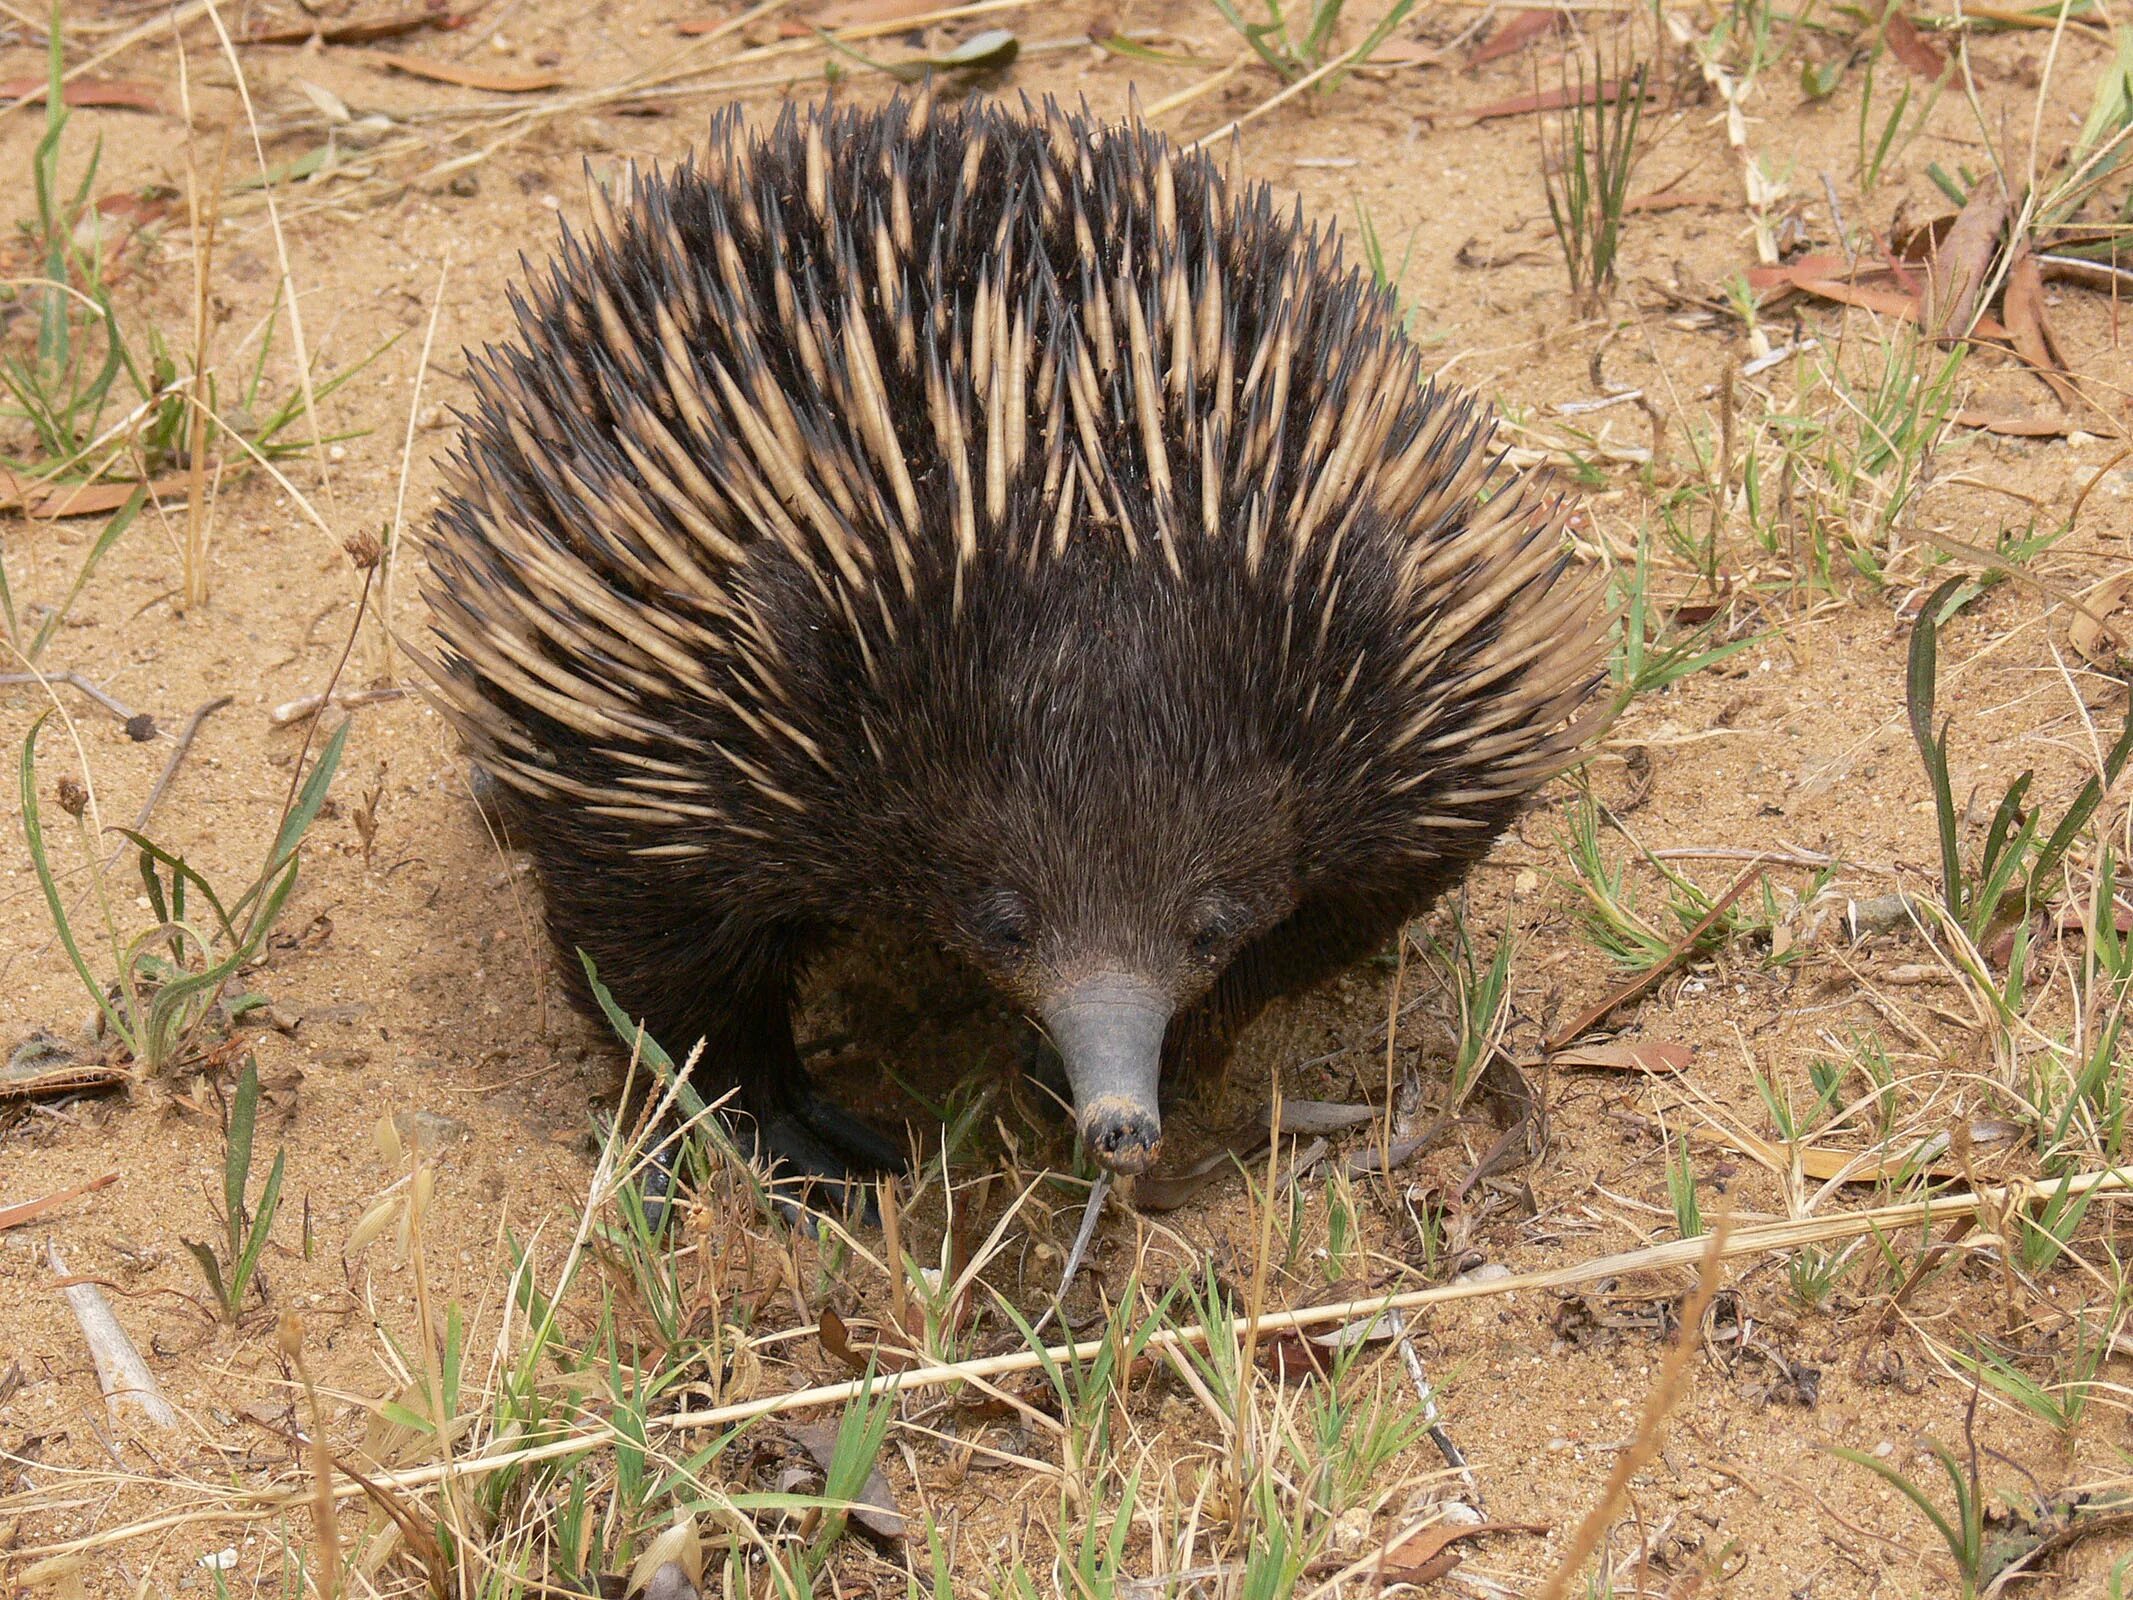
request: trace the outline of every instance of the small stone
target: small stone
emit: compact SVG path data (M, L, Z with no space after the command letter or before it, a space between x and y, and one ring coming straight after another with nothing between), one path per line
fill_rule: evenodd
M393 1125L402 1140L414 1146L417 1151L427 1154L434 1153L447 1144L461 1142L470 1136L471 1130L467 1123L453 1117L424 1110L394 1113Z
M448 190L452 195L464 198L474 197L479 191L479 179L472 171L455 174L448 182Z
M659 1567L647 1581L643 1591L644 1600L700 1600L700 1591L680 1563L670 1561Z
M1496 1262L1484 1262L1457 1275L1451 1282L1456 1285L1479 1284L1502 1280L1514 1276L1512 1270L1504 1264Z

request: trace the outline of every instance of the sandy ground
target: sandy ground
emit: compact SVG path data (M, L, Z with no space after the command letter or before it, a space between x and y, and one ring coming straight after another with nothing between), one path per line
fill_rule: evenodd
M348 641L359 584L339 541L426 518L464 384L461 352L506 330L505 286L585 204L581 162L679 159L720 96L547 118L454 176L397 181L475 146L419 114L495 97L384 71L378 49L596 85L674 58L687 7L516 0L453 32L365 47L245 47L241 60L272 166L320 143L320 90L360 121L375 110L435 146L363 177L365 130L337 133L356 175L282 187L280 240L254 197L233 205L218 246L212 304L218 360L251 359L286 262L317 371L376 358L319 408L337 445L286 465L286 485L234 471L215 502L207 605L176 609L182 507L146 515L102 564L39 664L79 672L157 724L146 743L67 689L38 746L56 866L74 872L86 851L51 797L64 775L90 782L104 823L131 820L194 708L220 697L149 829L219 884L256 873L309 730L270 722L269 709L324 687ZM219 1059L221 1085L247 1053L269 1089L261 1148L287 1150L286 1197L263 1269L269 1306L303 1311L321 1381L352 1396L393 1393L377 1329L407 1330L413 1286L382 1249L344 1259L342 1242L387 1182L371 1129L410 1110L453 1118L429 1240L436 1295L496 1323L501 1236L567 1236L587 1189L590 1114L613 1097L617 1054L562 1005L524 871L484 832L448 731L418 698L363 706L271 949L244 981L275 1009ZM1534 117L1471 122L1461 110L1553 82L1561 41L1471 70L1457 53L1289 101L1245 131L1243 165L1337 227L1365 212L1405 273L1416 333L1443 371L1536 426L1607 384L1642 387L1663 415L1715 427L1717 385L1751 356L1737 321L1706 312L1753 254L1719 108L1687 98L1661 115L1633 189L1709 198L1632 217L1620 294L1605 318L1572 315L1542 202ZM0 1117L0 1206L117 1172L113 1185L0 1237L0 1493L125 1464L210 1477L287 1459L273 1315L257 1309L232 1333L203 1316L183 1239L213 1237L221 1151L213 1088L181 1076L119 1094L14 1106ZM1767 1348L1817 1372L1812 1405L1765 1360L1697 1358L1663 1456L1640 1477L1614 1549L1655 1553L1644 1593L1819 1597L1953 1593L1919 1554L1930 1531L1892 1489L1822 1450L1840 1442L1930 1469L1913 1436L1959 1439L1971 1386L1935 1364L1923 1339L2042 1314L2012 1307L1989 1260L1945 1273L1882 1335L1863 1285L1807 1312L1774 1262L1740 1264L1729 1281ZM1659 1127L1692 1126L1699 1104L1768 1135L1750 1069L1802 1085L1807 1059L1856 1030L1878 1030L1906 1072L1939 1072L1905 1107L1924 1127L2004 1114L1973 1008L1907 933L1852 942L1831 928L1802 960L1775 967L1750 945L1676 972L1617 1022L1620 1039L1693 1046L1685 1083L1590 1071L1551 1074L1548 1156L1479 1187L1457 1212L1451 1258L1426 1262L1413 1223L1373 1190L1366 1261L1346 1282L1421 1283L1484 1263L1544 1268L1672 1236ZM1931 887L1936 859L1929 794L1902 715L1906 582L1815 601L1757 584L1758 551L1728 547L1751 649L1631 708L1590 763L1590 783L1648 846L1834 853L1840 896ZM1463 1570L1528 1590L1628 1439L1663 1348L1650 1318L1609 1318L1685 1288L1677 1277L1576 1297L1524 1293L1431 1314L1417 1341L1492 1516L1558 1531L1479 1544ZM2124 563L2133 475L2119 461L2129 363L2108 297L2063 287L2050 307L2067 362L2108 404L2068 440L1957 436L1910 528L1988 545L2004 530L2056 526L2100 470L2077 527L2032 566L2054 589L2081 588ZM2084 666L2042 592L2003 584L1946 629L1942 680L1960 797L2035 766L2038 797L2061 806L2123 715L2123 694ZM1471 880L1468 925L1518 936L1510 1042L1520 1054L1619 980L1573 924L1560 840L1573 790L1560 783ZM1831 248L1825 170L1860 227L1946 212L1924 165L1983 159L1965 97L1950 93L1871 196L1853 183L1857 93L1804 105L1787 64L1752 99L1751 145L1784 169L1804 236ZM1388 962L1274 1012L1247 1040L1219 1104L1186 1112L1180 1159L1280 1078L1286 1096L1354 1101L1383 1084ZM858 965L825 983L815 1031L855 1031L933 1092L1002 1067L1016 1035L995 1016L937 1024L941 984ZM12 825L0 843L0 1040L79 1035L90 1013ZM100 194L187 183L175 53L166 30L98 71L157 84L162 110L79 110L69 170L101 139ZM166 1442L120 1441L47 1255L103 1282L186 1424ZM77 1575L91 1594L211 1592L202 1554L240 1548L231 1593L285 1593L260 1530L183 1526L89 1558ZM2126 1409L2100 1402L2070 1445L1989 1399L1976 1419L1988 1489L2050 1491L2124 1470ZM1081 96L1108 115L1198 84L1208 68L1126 60L1084 46L1030 52L983 93ZM1137 1253L1250 1263L1240 1188L1226 1179L1138 1244L1130 1216L1099 1232L1088 1283L1116 1289ZM1211 8L1136 0L1003 11L1029 45L1115 24L1225 62L1234 46ZM63 596L103 521L0 521L17 607ZM931 1489L972 1553L1055 1506L1046 1483L1003 1471ZM62 1508L0 1517L0 1549L40 1547L153 1513L156 1492L86 1480ZM2012 33L1972 41L1979 100L2024 149L2049 39ZM143 318L188 327L192 254L176 224L140 245L126 289ZM230 170L257 170L227 60L201 25L184 32L196 121L237 128ZM2065 38L2040 117L2047 159L2076 125L2109 49L2080 30ZM1751 1160L1700 1150L1705 1210L1782 1211L1781 1187ZM1632 470L1611 470L1587 495L1589 534L1623 545L1654 503ZM1482 1116L1402 1176L1409 1199L1454 1188L1499 1131ZM2052 1559L2030 1593L2097 1596L2126 1540L2106 1533ZM1078 1217L1063 1191L1033 1221L1020 1286L1036 1306ZM1264 100L1273 81L1249 70L1162 120L1192 138ZM1430 993L1398 1034L1398 1065L1441 1074L1447 1001ZM1868 319L1797 305L1769 316L1769 338L1867 342ZM1176 1464L1204 1457L1206 1417L1172 1396L1143 1418ZM2038 408L2043 388L1984 356L1964 372L1975 404ZM1398 36L1426 49L1456 42L1482 13L1426 5ZM366 628L341 684L396 682L411 669ZM0 173L28 174L40 113L0 112ZM1651 446L1649 414L1628 404L1578 420L1614 445ZM854 1546L840 1592L903 1593L888 1557ZM766 1365L765 1390L842 1375L809 1344ZM134 8L78 4L78 56L119 37ZM14 752L50 700L0 689L0 747ZM1305 1258L1275 1276L1275 1300L1330 1299L1332 1270ZM41 46L0 17L0 80L41 72ZM390 622L418 636L422 612L411 570L391 586ZM267 384L290 385L294 328L276 326ZM110 876L117 916L147 926L131 873ZM236 33L298 13L267 5L225 13ZM2094 1286L2075 1271L2044 1279L2045 1295L2076 1302ZM1723 858L1683 866L1713 892L1740 869ZM890 1472L903 1488L940 1459L924 1445ZM2013 1150L1983 1147L1980 1174L2024 1170ZM1031 1116L1035 1155L1064 1153L1058 1130ZM418 402L412 390L433 309L437 332ZM29 211L27 180L6 180L8 214ZM771 88L744 96L751 117L776 110Z

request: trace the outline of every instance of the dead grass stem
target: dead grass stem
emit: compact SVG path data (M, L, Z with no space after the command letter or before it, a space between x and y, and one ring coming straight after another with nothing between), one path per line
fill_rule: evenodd
M2038 1203L2056 1194L2118 1196L2133 1193L2133 1171L2111 1169L2080 1173L2060 1182L2020 1180L1987 1189L1827 1216L1736 1225L1715 1247L1710 1237L1680 1239L1547 1270L1261 1314L1249 1326L1250 1336L1373 1319L1386 1313L1531 1291L1582 1286L1632 1273L1675 1270L1698 1265L1711 1253L1720 1261L1860 1237L1889 1235ZM1038 1350L1026 1349L965 1361L932 1365L669 1415L657 1421L668 1434L722 1428L768 1416L843 1405L866 1396L913 1392L1098 1358L1111 1341L1100 1338ZM301 1504L310 1490L285 1485L262 1487L198 1486L206 1505L139 1520L88 1536L43 1544L20 1552L25 1559L48 1560L150 1536L228 1515L274 1515ZM448 1478L469 1482L504 1469L557 1460L613 1445L606 1430L581 1430L536 1446L497 1449L371 1479L377 1487L396 1494L432 1489ZM1157 1330L1147 1341L1148 1354L1164 1355L1207 1342L1208 1328L1195 1324ZM351 1499L367 1492L360 1484L342 1480L333 1486L336 1499Z

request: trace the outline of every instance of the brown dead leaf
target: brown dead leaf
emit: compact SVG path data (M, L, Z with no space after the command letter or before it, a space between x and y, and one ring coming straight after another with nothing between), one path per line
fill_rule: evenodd
M1810 253L1781 264L1749 266L1744 274L1765 309L1776 305L1795 292L1914 322L1919 321L1918 296L1898 280L1892 269L1862 264L1856 269L1842 257L1825 253ZM2004 329L1991 318L1980 320L1978 331L1989 336L2004 336Z
M897 1372L907 1370L918 1363L909 1353L884 1346L879 1343L863 1344L853 1342L848 1324L832 1309L824 1308L818 1320L818 1339L825 1353L857 1374L865 1374L870 1368L882 1372Z
M1930 337L1944 339L1968 338L1993 266L2009 205L1997 176L1989 173L1976 183L1966 203L1932 255L1919 324Z
M1555 1067L1611 1071L1631 1071L1657 1075L1673 1075L1686 1071L1693 1062L1693 1047L1680 1043L1644 1042L1574 1047L1555 1053L1550 1059Z
M1555 31L1567 20L1564 12L1548 10L1529 10L1517 13L1493 30L1489 38L1477 46L1468 56L1468 67L1474 68L1525 49L1541 38Z
M155 85L138 80L97 79L84 78L65 83L62 92L63 103L68 107L130 109L156 113L162 109ZM0 102L43 103L49 83L41 77L26 77L0 81Z
M1693 192L1656 192L1651 194L1628 199L1624 206L1624 211L1648 213L1695 207L1720 207L1729 204L1726 198L1715 193Z
M2049 413L2026 412L2004 413L1971 408L1957 412L1952 419L1957 426L1985 431L2001 436L2036 438L2064 436L2076 427L2076 420L2065 412Z
M123 192L104 195L96 201L98 215L118 218L139 227L160 220L171 212L178 198L176 190L160 189L142 193Z
M1300 1099L1284 1099L1279 1106L1283 1134L1291 1136L1319 1136L1339 1133L1370 1125L1379 1119L1379 1108L1363 1103L1330 1102ZM1261 1126L1268 1126L1274 1109L1269 1105L1260 1109Z
M562 87L567 81L562 74L550 71L521 74L503 74L417 56L388 52L375 52L368 59L407 75L460 87L495 93L527 93Z
M1565 85L1490 103L1482 107L1469 110L1466 115L1474 122L1539 112L1565 110L1574 105L1588 105L1613 100L1621 93L1622 83L1617 77L1582 85ZM1652 91L1647 86L1644 97L1650 99Z
M2120 640L2133 638L2133 619L2121 618L2133 589L2133 569L2108 578L2081 595L2086 610L2076 613L2069 629L2070 641L2081 655L2094 665L2114 673L2122 669L2127 653Z
M2080 398L2068 378L2046 315L2042 278L2036 261L2025 242L2017 247L2002 298L2002 312L2013 348L2066 408L2074 408Z
M905 1521L889 1483L877 1466L872 1469L850 1509L851 1518L877 1539L900 1543L905 1533ZM814 1461L818 1469L827 1474L835 1453L840 1424L828 1423L787 1423L784 1430Z
M1326 1376L1329 1370L1328 1355L1313 1341L1294 1330L1282 1330L1262 1336L1257 1346L1257 1359L1267 1372L1283 1383L1292 1383Z
M1886 15L1884 36L1890 51L1911 73L1928 82L1938 83L1949 66L1948 60L1938 48L1921 34L1906 12L1892 2Z
M1908 320L1926 326L1926 316L1917 297L1896 289L1825 279L1811 279L1795 283L1798 290L1815 297L1872 311L1880 315ZM2003 339L2008 335L2005 326L1991 314L1979 313L1970 327L1971 335L1984 338Z
M310 25L259 29L237 36L237 45L305 45L315 38L324 45L346 45L372 43L433 27L440 31L450 31L463 25L464 19L440 10L425 10L370 21L318 22Z
M1807 253L1782 264L1750 265L1744 274L1750 286L1760 294L1766 291L1788 291L1797 289L1802 282L1845 277L1850 274L1851 263L1844 256L1828 253Z
M1379 45L1359 66L1374 68L1393 68L1438 65L1446 59L1441 51L1416 41L1389 40Z
M852 1348L846 1326L842 1319L833 1309L825 1308L818 1319L818 1339L825 1353L854 1371L864 1373L867 1363Z
M30 516L41 520L108 513L124 505L139 485L133 481L106 482L88 485L44 485L0 467L0 511L20 507ZM167 495L182 496L189 488L189 478L181 475L151 481L149 488L151 499Z
M35 1220L69 1201L102 1189L117 1181L119 1173L113 1170L85 1183L44 1195L32 1200L0 1207L0 1232Z

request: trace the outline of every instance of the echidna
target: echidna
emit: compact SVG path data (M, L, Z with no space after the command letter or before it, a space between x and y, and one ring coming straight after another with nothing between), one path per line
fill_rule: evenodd
M1560 505L1502 471L1474 402L1425 381L1392 299L1270 195L1144 128L1042 109L896 98L878 109L786 110L765 139L721 115L702 158L628 183L516 306L516 336L471 362L477 394L428 552L446 703L537 867L556 944L589 953L620 1004L677 1052L699 1040L706 1096L734 1087L768 1154L816 1178L894 1165L894 1146L811 1091L790 1018L797 976L828 939L883 923L957 951L1042 1024L1065 1061L1082 1137L1099 1162L1132 1174L1157 1155L1161 1080L1220 1058L1263 1003L1368 954L1462 874L1583 737L1607 620L1593 582L1567 573Z

